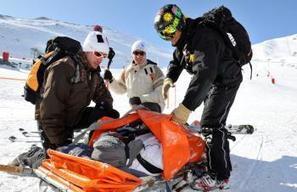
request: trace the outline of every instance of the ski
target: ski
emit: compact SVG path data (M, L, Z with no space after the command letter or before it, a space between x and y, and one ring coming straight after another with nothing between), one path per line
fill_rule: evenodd
M225 129L231 134L253 134L255 130L254 126L248 124L234 125L229 124L225 126ZM210 131L212 130L211 128L207 129L208 128L202 129L200 124L199 121L195 121L190 125L188 127L189 129L196 132L201 133L206 131Z
M16 142L33 143L38 143L42 141L40 140L34 140L20 139L15 136L11 136L7 139L13 143Z
M37 134L38 133L39 135L40 131L29 131L29 132L24 129L25 128L19 128L18 130L21 132L36 133Z
M23 128L19 128L18 130L24 135L32 134L32 135L36 134L40 134L40 131L27 131Z
M30 133L25 131L21 133L24 135L22 136L29 137L35 137L40 138L40 136L36 134Z
M248 124L244 125L245 124L241 125L230 125L232 124L228 125L227 124L226 129L233 134L253 134L255 130L254 127L254 126Z
M8 138L12 143L16 142L33 143L37 143L42 141L38 140L29 140L25 139L26 138L36 138L40 138L40 131L27 131L23 128L20 128L18 129L21 133L25 138L24 139L22 139L18 138L17 137L13 135Z

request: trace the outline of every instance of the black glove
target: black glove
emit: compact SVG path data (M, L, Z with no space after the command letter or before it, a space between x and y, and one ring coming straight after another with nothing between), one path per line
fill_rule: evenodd
M209 135L213 134L213 130L214 132L213 128L206 127L202 127L201 130L201 134L205 137L209 136Z
M112 105L105 101L100 101L102 102L97 103L95 107L102 111L108 111L112 109L113 108Z
M133 97L129 99L129 101L130 105L140 105L141 103L141 101L139 97Z
M113 49L113 48L110 47L109 49L108 58L110 60L112 60L115 55L115 53Z
M104 75L103 76L104 80L108 80L111 84L113 78L112 74L109 70L105 70Z

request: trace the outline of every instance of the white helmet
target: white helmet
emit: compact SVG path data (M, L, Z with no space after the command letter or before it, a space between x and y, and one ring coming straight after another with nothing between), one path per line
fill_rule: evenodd
M109 52L109 45L107 37L101 32L97 31L91 31L87 36L83 44L83 51L87 52L91 52L95 51L102 52L108 54Z
M144 42L140 40L136 41L135 41L132 46L131 49L131 54L133 54L133 52L137 50L142 51L146 53L146 47Z

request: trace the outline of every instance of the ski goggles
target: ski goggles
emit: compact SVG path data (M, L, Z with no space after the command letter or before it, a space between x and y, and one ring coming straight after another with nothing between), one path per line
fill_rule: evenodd
M163 39L168 41L172 39L174 36L176 32L176 28L171 25L167 26L162 30L159 32L160 37Z

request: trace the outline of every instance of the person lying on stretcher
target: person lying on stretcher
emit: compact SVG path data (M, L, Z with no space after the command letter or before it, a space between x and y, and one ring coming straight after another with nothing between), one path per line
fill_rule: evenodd
M162 147L160 143L152 133L148 129L143 126L142 134L136 133L136 129L125 125L124 127L115 132L107 132L103 134L94 142L93 146L88 146L87 144L79 143L73 143L67 146L57 148L58 151L72 155L95 160L106 163L113 166L135 175L140 176L152 175L155 176L160 174L163 172ZM32 168L38 168L41 164L42 160L45 158L43 149L33 144L31 148L28 152L23 153L14 159L11 165L18 166L28 166Z

